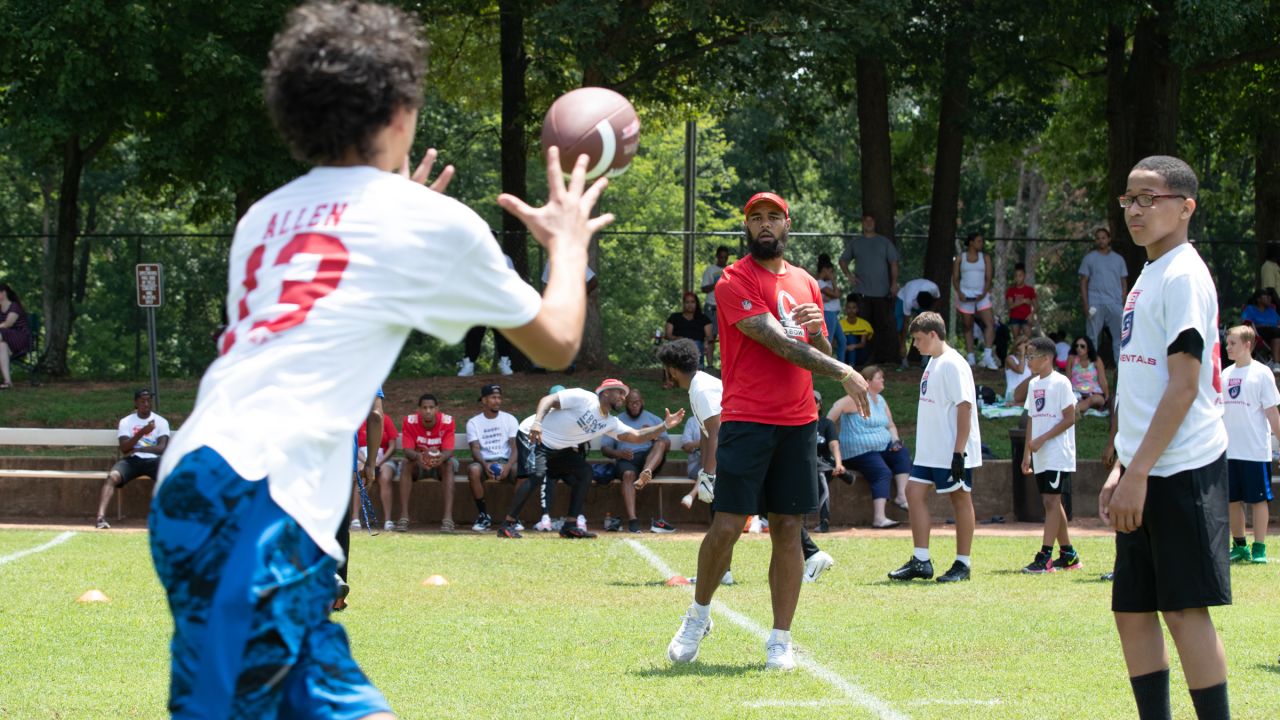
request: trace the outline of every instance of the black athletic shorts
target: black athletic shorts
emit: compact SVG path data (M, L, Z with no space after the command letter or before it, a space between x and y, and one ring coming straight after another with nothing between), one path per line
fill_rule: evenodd
M131 455L120 460L111 469L119 474L121 479L114 487L121 488L136 478L146 476L154 479L158 473L160 462L160 457L142 458Z
M579 482L586 484L592 481L592 469L582 448L578 446L562 449L551 449L540 443L534 446L523 432L517 434L517 443L520 467L518 473L520 477L528 477L535 483L543 483L549 478L562 480L568 484Z
M1051 470L1039 472L1035 474L1039 492L1043 494L1061 495L1071 493L1071 473L1066 471L1055 471Z
M816 512L819 506L816 445L817 441L817 421L798 426L782 426L750 422L730 421L721 424L718 435L716 488L712 506L715 511L744 515L773 513L795 515Z
M1207 465L1165 477L1150 476L1141 527L1131 533L1117 533L1112 604L1113 612L1142 612L1171 611L1231 604L1229 561L1230 537L1228 515L1227 465L1225 454Z
M649 454L653 448L649 450L637 451L633 451L633 458L629 460L625 459L619 459L615 460L614 464L616 468L616 475L620 480L624 473L628 471L635 473L638 476L643 469Z

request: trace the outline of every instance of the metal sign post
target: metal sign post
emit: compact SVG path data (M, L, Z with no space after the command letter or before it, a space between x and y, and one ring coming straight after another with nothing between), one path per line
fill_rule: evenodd
M153 408L159 410L157 347L155 317L155 310L163 304L163 282L162 265L157 263L145 263L136 265L137 300L138 306L146 309L150 368L150 386Z

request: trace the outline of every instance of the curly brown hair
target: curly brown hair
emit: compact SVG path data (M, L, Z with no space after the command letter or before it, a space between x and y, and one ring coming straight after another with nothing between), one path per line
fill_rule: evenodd
M372 139L398 108L416 109L422 105L428 43L418 20L399 9L373 3L320 1L303 4L290 12L283 30L275 36L264 75L265 100L274 123L296 158L315 165L340 161L353 149L362 161L371 160L376 151Z

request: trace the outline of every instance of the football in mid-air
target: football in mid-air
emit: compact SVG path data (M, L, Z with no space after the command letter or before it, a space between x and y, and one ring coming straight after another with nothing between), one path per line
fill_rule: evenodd
M597 87L585 87L568 92L557 99L547 111L542 127L541 142L544 150L553 145L559 147L562 170L568 178L579 155L586 154L589 158L586 178L592 180L601 176L616 177L626 171L638 149L640 122L634 108L626 98L613 90Z

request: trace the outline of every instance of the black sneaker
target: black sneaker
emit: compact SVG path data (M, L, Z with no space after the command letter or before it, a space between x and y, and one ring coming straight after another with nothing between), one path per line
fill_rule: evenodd
M815 529L816 533L829 533L829 520L824 519L823 518Z
M621 530L622 522L620 518L614 517L607 517L603 524L603 529L607 532L617 532Z
M640 524L638 520L633 518L628 521L628 532L633 533L641 533L642 531Z
M1108 572L1100 575L1100 580L1106 582L1110 582L1114 580L1114 572Z
M96 518L95 527L97 529L110 529L110 525L104 517L100 516Z
M516 528L514 523L508 522L504 522L499 528L497 532L497 537L504 539L518 539L523 538L521 534Z
M485 513L480 513L472 527L473 532L482 533L488 531L492 525L492 520L489 514Z
M1077 552L1073 552L1069 554L1065 554L1060 552L1058 558L1053 562L1055 570L1075 570L1084 567Z
M965 581L970 580L970 567L957 560L946 573L937 578L937 582L946 583Z
M668 523L665 519L659 518L651 521L650 532L655 533L663 534L676 532L676 528Z
M1027 574L1040 574L1051 573L1055 571L1055 566L1050 553L1046 553L1042 551L1036 554L1033 561L1021 570Z
M909 561L897 570L888 573L888 577L893 580L906 581L918 578L923 579L931 579L934 574L934 570L930 560L920 560L913 556Z
M344 611L347 607L346 599L350 592L350 585L340 576L336 572L334 576L337 587L337 594L331 609L337 612Z
M566 522L561 528L559 532L560 537L568 539L590 539L598 537L595 533L578 528L576 524Z

